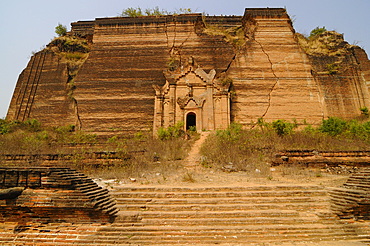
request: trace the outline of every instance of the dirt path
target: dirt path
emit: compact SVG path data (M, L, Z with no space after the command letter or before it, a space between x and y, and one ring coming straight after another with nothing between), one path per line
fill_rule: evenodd
M202 145L211 132L201 132L200 138L196 141L194 143L190 151L189 152L188 156L184 159L183 164L184 162L184 167L188 169L195 169L198 167L199 167L201 160L200 149Z

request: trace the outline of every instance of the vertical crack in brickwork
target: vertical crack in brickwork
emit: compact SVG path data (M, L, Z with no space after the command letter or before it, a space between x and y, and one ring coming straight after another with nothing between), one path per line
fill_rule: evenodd
M172 45L170 45L170 38L168 34L168 23L166 20L165 27L165 32L167 44L167 46L169 49L170 60L169 63L176 61L176 58L178 58L178 65L181 66L182 62L182 56L181 51L186 42L191 38L192 33L190 31L187 37L182 41L180 45L176 46L176 41L177 37L176 33L177 27L176 21L177 20L173 19L174 25L174 36L172 41Z
M172 48L174 48L176 43L176 31L177 27L176 22L176 16L173 20L174 26L174 35L172 44Z
M165 26L164 30L166 38L167 43L167 47L169 47L169 41L168 30L168 26L167 17L164 26L165 24L164 28Z
M191 36L192 33L190 31L188 35L183 42L178 46L178 53L179 57L180 61L179 59L180 64L182 64L182 56L181 51L186 42L188 41Z
M78 130L81 130L82 128L82 122L79 115L79 111L78 104L76 99L73 99L73 103L74 111L76 119L76 126Z
M233 62L235 61L237 54L234 54L231 60L225 70L222 71L226 73L230 68Z
M76 128L79 130L83 129L82 128L82 122L79 114L79 110L78 103L74 96L74 92L76 88L75 83L74 85L74 80L83 64L87 60L88 56L88 55L84 58L79 63L67 62L68 80L66 85L68 98L70 99L74 112Z
M273 68L273 64L269 55L265 50L260 42L258 42L255 38L254 40L260 47L262 51L266 56L270 64L270 66L272 73L276 80L272 87L271 88L268 94L268 105L265 111L260 118L262 118L266 115L269 110L271 106L271 101L272 97L271 95L277 85L279 81L279 79L275 72Z

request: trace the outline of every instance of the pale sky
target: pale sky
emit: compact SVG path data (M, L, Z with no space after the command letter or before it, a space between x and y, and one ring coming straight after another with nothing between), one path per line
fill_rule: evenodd
M316 27L324 26L329 30L333 30L344 34L345 40L352 44L356 44L363 48L370 54L370 0L230 0L226 1L204 0L123 0L65 0L61 1L47 0L0 0L0 55L0 119L5 117L18 77L27 64L33 51L40 51L55 35L55 27L60 23L70 28L70 23L80 20L93 20L98 17L114 17L129 7L153 8L157 6L162 9L172 11L181 8L190 8L195 12L204 12L210 15L243 15L245 8L264 7L285 7L292 20L296 32L307 34Z

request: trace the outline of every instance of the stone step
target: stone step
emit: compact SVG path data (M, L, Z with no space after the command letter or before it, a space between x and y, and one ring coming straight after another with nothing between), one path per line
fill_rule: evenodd
M320 238L319 237L302 239L302 237L294 238L296 237L289 237L281 238L273 237L265 238L264 234L258 237L242 236L229 237L225 238L221 236L216 236L212 238L208 238L200 237L192 239L182 239L177 235L170 235L166 237L152 239L152 237L144 238L138 240L131 236L133 235L124 235L129 239L123 239L123 238L107 240L98 239L94 240L90 239L86 243L82 242L76 242L76 244L105 245L133 245L137 246L146 245L195 245L200 246L219 245L223 246L238 245L250 245L259 246L264 244L267 245L295 245L290 242L292 242L298 245L303 242L310 241L305 245L330 246L343 245L350 246L354 246L367 245L365 244L359 244L358 240L351 238L344 237ZM279 244L273 243L275 242L279 242Z
M242 204L251 203L256 204L273 203L277 204L284 203L321 203L330 201L327 197L309 197L250 197L246 198L244 197L234 198L230 197L224 198L219 197L217 198L193 198L189 199L181 198L163 198L159 199L153 198L116 198L116 202L120 205L137 204L143 205L144 204L166 204L170 205L179 204L194 204L192 203L201 204Z
M100 206L100 207L108 205L116 205L116 203L114 199L108 196L108 197L103 198L98 200L95 204L97 205L95 206Z
M359 196L359 197L365 195L363 194L367 194L367 191L366 191L359 189L355 189L347 187L344 188L340 187L341 188L336 188L330 189L329 194L332 195L338 194L339 195L350 193L356 196L356 195Z
M348 183L343 186L347 187L351 187L351 188L353 187L357 189L369 190L370 188L370 184L354 183Z
M206 218L208 217L194 218L154 218L144 218L139 221L141 222L134 225L137 226L150 225L154 226L156 225L179 226L221 226L219 225L228 226L251 225L258 225L262 226L271 225L280 225L313 224L322 223L326 225L335 224L335 220L328 220L324 221L307 215L308 216L292 217L249 217L245 218L241 217L234 220L226 217L214 217ZM116 228L120 228L122 223L113 224Z
M190 231L185 229L168 231L164 230L143 231L139 232L134 231L120 232L104 232L104 236L98 236L99 242L110 243L129 243L127 242L142 244L163 244L167 243L176 244L184 244L211 243L215 244L222 243L242 243L244 244L250 242L269 242L273 241L277 242L284 241L303 241L342 240L359 240L358 236L350 234L347 232L338 232L336 228L326 230L320 229L309 229L305 230L302 228L295 230L287 230L283 228L272 231L262 229L253 231L227 230L216 230L212 229L208 230L207 229ZM83 236L78 239L83 240ZM86 239L90 238L86 235Z
M240 191L281 191L286 190L291 191L296 190L300 191L305 190L309 190L322 191L323 187L314 185L280 185L274 186L268 185L264 186L263 184L258 186L234 186L236 187L230 186L224 186L216 187L218 186L200 187L174 187L160 186L156 187L150 186L124 186L126 187L119 186L115 186L113 192L122 191L122 190L131 192L135 192L139 191L144 192L156 192L160 191L175 192L197 192L210 191L214 192L225 191L235 192Z
M81 192L90 197L94 197L102 195L103 197L103 195L107 195L109 192L106 190L100 187L96 187L88 190L82 190Z
M98 206L97 207L99 208L104 212L112 216L116 217L120 210L114 206L108 205L102 207Z
M226 230L223 228L214 228L202 227L198 230L185 227L170 228L154 227L142 229L138 228L128 228L127 231L121 229L117 230L114 228L103 228L106 230L100 230L98 234L86 233L72 233L72 231L47 233L22 233L18 234L17 242L44 242L59 242L54 238L59 238L60 242L67 243L74 239L74 244L83 243L92 243L109 244L129 242L145 243L146 240L153 240L152 245L155 241L159 244L166 243L184 243L191 242L195 243L199 239L202 243L211 242L216 242L219 240L230 243L233 242L253 242L254 240L263 241L279 240L299 241L303 239L307 240L324 240L325 238L332 239L358 239L356 236L350 235L346 231L342 232L338 232L338 228L333 227L329 228L322 227L318 228L297 227L293 229L279 226L262 229L258 227L253 228L249 227L247 232L245 227L236 227ZM353 232L349 228L349 233Z
M165 211L228 211L251 210L257 210L280 209L289 209L299 211L303 211L317 209L324 209L331 205L325 202L326 203L308 203L296 203L292 204L288 203L276 204L272 203L258 204L248 203L250 204L199 204L195 203L191 204L173 204L175 205L167 204L138 204L124 205L118 204L117 206L120 210L131 211L158 211L156 212Z
M170 233L176 231L185 231L189 234L197 234L218 233L222 234L233 233L238 233L243 232L247 233L266 232L278 232L285 231L293 234L294 233L310 232L311 233L324 233L324 230L331 231L334 233L342 232L346 232L350 233L355 234L355 229L351 226L347 226L340 224L330 224L314 223L312 224L306 224L302 225L298 224L294 225L274 224L268 225L261 227L261 225L232 225L227 228L223 226L207 226L203 225L191 226L185 225L175 226L171 226L165 225L161 226L153 225L140 227L136 226L124 227L107 226L100 229L99 232L104 232L104 235L111 235L116 234L122 232L128 232L148 234L148 233L155 232Z
M107 210L112 209L117 216L112 224L81 225L69 224L62 226L56 223L45 226L36 230L31 229L15 234L8 231L0 232L0 238L16 238L17 245L56 245L84 245L88 244L95 245L207 245L215 244L226 245L237 245L302 242L341 241L345 242L370 240L370 236L367 233L368 224L364 224L363 230L349 222L340 222L329 209L330 208L328 192L319 186L288 186L275 189L269 186L243 187L213 187L203 187L199 188L185 187L162 188L158 187L131 187L120 188L110 194L116 197L116 202L109 198L106 193L82 183L78 188L83 192L100 198L96 206L107 206ZM121 211L110 205L117 202Z
M69 172L62 172L60 175L62 178L70 180L80 180L87 179L89 178L85 175L81 173Z
M103 189L99 187L98 189L97 187L97 189L86 192L84 192L84 194L91 198L97 197L100 196L100 197L109 196L109 194L108 190L104 189Z
M327 195L326 191L307 191L253 191L237 192L239 191L231 192L196 192L168 192L164 191L150 192L111 192L111 195L117 198L170 198L207 198L211 197L216 198L222 198L245 197L298 197L302 196L304 197L323 196Z
M258 217L299 217L299 212L291 210L269 210L260 210L262 211L255 210L233 211L221 211L223 212L215 211L200 211L202 212L194 211L168 211L159 213L158 211L145 211L139 212L139 216L144 219L153 218L174 218L172 219L181 218L186 218L190 219L195 218L195 219L200 218L224 218L226 217L231 219L229 220L233 220L241 218Z
M75 185L77 189L78 188L80 190L88 190L92 188L96 188L98 185L96 183L92 182L91 183L89 182L84 182L86 183L77 184Z

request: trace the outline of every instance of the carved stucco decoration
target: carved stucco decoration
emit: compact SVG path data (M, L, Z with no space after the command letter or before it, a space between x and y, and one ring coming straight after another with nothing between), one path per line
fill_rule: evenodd
M210 130L227 128L230 121L230 95L229 91L230 83L222 83L216 79L216 72L213 68L208 73L199 66L191 56L185 65L179 67L173 71L167 70L163 73L167 81L163 86L153 85L156 94L154 124L154 132L161 127L167 127L172 125L179 121L184 121L187 128L187 115L190 113L196 116L196 126L199 130L203 129Z

